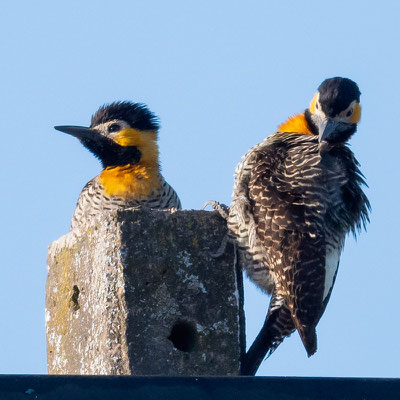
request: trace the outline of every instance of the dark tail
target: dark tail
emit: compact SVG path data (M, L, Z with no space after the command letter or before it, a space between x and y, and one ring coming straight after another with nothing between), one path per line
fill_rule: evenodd
M283 340L287 336L288 336L293 332L295 328L290 312L285 305L280 305L279 308L272 309L271 306L263 326L250 348L244 357L241 367L241 375L247 375L254 376L262 362L265 358L270 356Z
M308 357L311 357L317 350L317 338L315 326L314 327L308 328L298 327L297 329L299 333L301 339L306 350Z

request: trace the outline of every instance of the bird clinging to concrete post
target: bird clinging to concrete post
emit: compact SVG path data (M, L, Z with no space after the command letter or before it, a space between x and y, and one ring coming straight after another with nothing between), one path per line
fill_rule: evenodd
M55 129L74 136L101 161L103 169L100 174L88 182L80 194L72 221L71 229L75 229L83 222L97 215L102 211L133 207L137 208L143 206L156 209L181 208L181 203L175 191L164 179L160 172L159 157L157 138L159 126L157 117L143 104L124 101L102 106L92 117L90 127L70 126L56 126Z
M232 202L227 219L231 237L236 242L239 254L239 261L249 277L263 290L272 294L269 308L263 328L246 355L242 367L242 375L254 375L265 356L271 354L286 336L297 330L309 356L315 353L317 347L316 326L324 311L332 291L346 234L352 231L354 235L368 222L369 202L361 187L365 184L359 165L353 154L347 146L347 142L355 132L361 116L360 93L357 84L350 79L335 77L324 81L319 87L308 109L280 125L278 131L251 149L236 168Z

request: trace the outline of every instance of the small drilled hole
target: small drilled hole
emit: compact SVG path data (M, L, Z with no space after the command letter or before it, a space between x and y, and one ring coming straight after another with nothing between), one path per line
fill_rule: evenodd
M79 310L80 306L78 301L80 292L79 288L75 285L73 287L73 293L71 297L71 306L74 312Z
M186 352L191 352L194 348L197 343L198 339L198 333L196 329L192 323L185 321L177 321L174 325L168 338L172 343L176 349Z

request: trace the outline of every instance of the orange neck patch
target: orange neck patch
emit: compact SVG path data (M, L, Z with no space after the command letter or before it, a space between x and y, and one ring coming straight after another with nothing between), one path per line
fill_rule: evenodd
M103 170L99 176L99 181L103 187L106 195L117 196L128 200L132 199L142 200L148 197L152 191L156 190L160 187L159 174L159 168L157 139L157 135L156 131L141 131L131 128L127 128L117 133L113 140L121 146L136 146L141 153L141 160L136 164L129 164L121 166L109 167Z
M99 180L106 194L112 196L116 196L127 199L134 199L141 200L147 198L149 194L160 186L158 170L158 165L154 166L148 166L139 164L134 165L130 164L122 166L112 167L108 167L102 171L99 176Z
M278 128L278 132L296 133L309 135L313 135L312 131L310 129L306 119L303 112L303 114L298 114L289 118L288 120L281 124Z

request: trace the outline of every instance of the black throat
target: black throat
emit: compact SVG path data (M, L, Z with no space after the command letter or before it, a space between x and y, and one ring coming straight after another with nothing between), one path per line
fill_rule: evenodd
M318 133L318 128L313 121L311 117L311 113L310 113L309 109L306 109L304 113L305 118L309 127L311 131L314 135L318 136L319 132Z
M110 139L103 136L96 138L98 140L84 139L80 139L81 143L101 161L103 168L120 166L128 164L135 164L139 162L142 154L136 146L122 146Z

